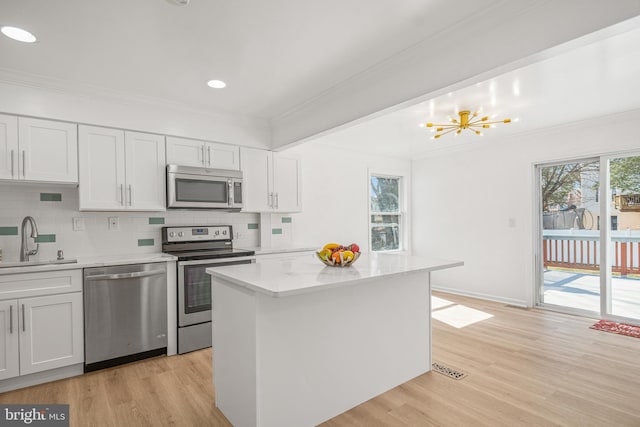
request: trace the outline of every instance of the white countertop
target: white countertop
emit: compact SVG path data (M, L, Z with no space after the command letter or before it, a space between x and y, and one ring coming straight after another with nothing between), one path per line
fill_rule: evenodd
M278 254L282 253L284 254L300 252L307 252L316 251L319 249L316 247L307 246L301 247L283 247L279 248L273 247L262 247L259 246L255 247L242 247L241 249L251 250L255 251L256 256L257 255Z
M0 275L63 270L119 265L176 261L177 257L162 253L151 253L147 254L135 254L107 255L78 258L76 263L58 264L32 265L19 266L15 267L0 268Z
M323 290L335 287L356 284L375 278L397 276L417 272L434 271L463 265L462 261L443 260L402 254L371 254L363 253L355 263L348 267L330 267L323 264L316 258L306 255L284 260L269 260L260 263L209 268L205 271L215 277L222 278L235 285L276 297L281 297Z

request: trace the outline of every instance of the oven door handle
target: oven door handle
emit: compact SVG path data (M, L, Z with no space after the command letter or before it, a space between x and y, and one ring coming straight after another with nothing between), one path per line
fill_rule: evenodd
M234 262L243 262L250 261L255 264L256 260L255 256L243 256L241 257L231 257L215 259L209 259L186 261L179 261L178 264L179 266L194 265L205 265L222 264L222 263L226 264Z

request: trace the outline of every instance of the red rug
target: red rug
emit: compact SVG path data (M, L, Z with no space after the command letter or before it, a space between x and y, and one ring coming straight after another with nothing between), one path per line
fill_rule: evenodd
M609 332L617 334L640 338L640 326L631 325L627 324L604 320L600 320L600 321L589 327L592 329Z

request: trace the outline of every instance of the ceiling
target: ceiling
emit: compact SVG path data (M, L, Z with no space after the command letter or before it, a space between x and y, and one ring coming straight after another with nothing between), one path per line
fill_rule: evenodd
M38 36L38 43L22 44L0 36L0 82L82 91L133 100L140 99L209 113L225 113L267 121L271 127L274 148L323 134L325 143L405 157L421 155L452 143L449 137L430 142L417 123L444 120L462 107L505 116L519 116L522 121L491 130L492 137L638 106L638 62L633 54L640 49L638 31L595 42L562 55L541 55L547 59L484 81L468 79L547 47L640 14L639 0L617 0L615 8L598 0L456 0L454 8L448 0L325 0L192 0L188 6L178 6L171 0L64 0L1 0L0 24L23 27ZM221 90L209 89L205 83L211 79L225 80L227 87ZM352 127L353 120L376 116L373 120ZM409 100L422 103L398 110L398 105ZM383 117L374 113L387 107L395 111ZM566 20L579 6L581 19ZM456 55L456 46L464 46L465 55ZM507 40L511 36L514 41L493 46L492 42ZM454 143L463 144L469 139L460 135ZM352 126L331 134L336 126ZM517 80L519 95L512 93Z
M34 33L40 41L33 45L23 45L0 36L0 68L78 84L99 87L129 94L167 100L205 109L264 118L273 118L301 104L337 84L441 30L445 26L471 15L496 0L462 1L470 5L461 15L448 8L445 0L361 1L270 0L266 1L210 0L192 0L188 6L181 7L168 0L66 0L62 2L42 0L2 0L0 7L0 25L20 26ZM205 83L211 79L220 79L228 84L224 90L210 90ZM431 25L421 25L437 12L442 18Z
M571 42L564 46L564 52L503 74L456 89L323 137L320 142L333 146L361 151L374 151L381 154L399 157L414 158L469 145L481 144L542 128L628 111L640 108L640 22L636 22L633 29L602 38L595 37L589 43ZM461 110L482 111L483 115L496 115L495 119L510 118L519 120L508 124L499 124L494 128L485 130L481 137L469 131L463 131L459 136L452 133L435 140L431 138L434 134L427 128L421 126L428 122L446 123Z

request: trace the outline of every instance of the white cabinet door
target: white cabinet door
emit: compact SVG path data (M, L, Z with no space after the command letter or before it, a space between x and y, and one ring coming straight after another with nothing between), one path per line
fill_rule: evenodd
M186 166L201 167L205 167L205 144L203 141L172 137L166 137L166 158L167 164L172 164Z
M296 212L301 210L300 169L300 161L295 158L286 157L279 153L273 153L273 160L274 186L275 200L274 207L276 212Z
M243 147L241 149L243 179L244 201L243 211L250 212L265 212L272 211L273 196L272 185L272 156L270 151Z
M165 210L166 206L165 174L165 136L126 131L125 136L126 187L128 209L137 210Z
M22 299L18 301L20 310L20 374L24 375L84 362L82 292L73 293Z
M20 179L47 182L66 182L71 183L78 182L78 153L77 124L38 119L20 117L18 121L19 129L19 142L20 158L18 163L20 171Z
M18 179L18 167L17 160L19 152L18 145L18 123L17 116L13 116L0 114L0 179Z
M240 170L240 150L238 146L226 144L210 142L205 143L206 159L206 167L210 168L223 169Z
M125 210L125 165L124 132L116 129L103 128L79 125L79 204L80 210Z
M6 301L0 301L0 380L15 377L19 375L19 342L18 307L17 300L10 300Z

